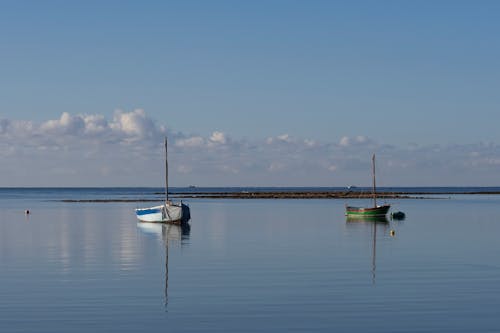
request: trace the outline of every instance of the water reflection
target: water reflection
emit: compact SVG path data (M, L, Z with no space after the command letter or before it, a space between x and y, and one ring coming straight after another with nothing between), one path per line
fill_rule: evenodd
M136 224L140 230L145 233L150 234L154 234L158 235L161 239L165 247L165 276L164 299L165 310L167 311L168 301L168 275L169 269L168 265L169 255L169 243L176 244L180 244L180 246L183 246L185 240L189 239L190 231L191 227L188 223L184 223L180 225L175 224L157 223L140 222Z
M355 225L365 225L370 228L372 235L372 284L376 284L376 256L377 244L376 246L377 238L377 229L382 229L383 233L385 233L389 227L389 221L386 216L368 217L354 217L350 216L346 218L346 224L349 228Z
M357 216L359 217L353 216L347 216L346 219L346 223L350 223L354 222L361 223L379 223L383 224L385 223L389 223L389 221L386 216Z

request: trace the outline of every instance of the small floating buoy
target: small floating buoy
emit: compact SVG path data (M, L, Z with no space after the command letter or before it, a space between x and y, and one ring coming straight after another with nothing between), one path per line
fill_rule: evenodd
M27 208L27 210L25 210L25 214L28 215L30 214L30 212Z
M400 211L396 212L391 213L391 217L396 220L404 220L405 218L405 213L404 213Z
M391 229L390 232L390 236L393 237L395 236L395 230Z

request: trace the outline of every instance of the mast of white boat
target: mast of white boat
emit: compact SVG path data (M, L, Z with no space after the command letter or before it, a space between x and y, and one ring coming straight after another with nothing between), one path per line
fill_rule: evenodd
M376 196L376 186L375 169L375 155L374 153L372 157L372 161L373 179L373 195L374 205L375 209L377 207Z
M167 204L169 200L168 191L168 154L167 141L167 137L165 137L165 190L166 202Z

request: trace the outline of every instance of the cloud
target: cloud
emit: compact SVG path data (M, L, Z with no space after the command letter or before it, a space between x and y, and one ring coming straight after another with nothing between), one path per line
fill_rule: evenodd
M456 145L385 144L365 136L344 136L330 142L299 138L287 133L260 139L234 139L219 130L203 135L175 132L151 118L141 108L129 112L117 110L109 118L99 114L72 114L65 112L60 117L36 123L28 120L0 119L0 180L3 186L163 186L164 164L163 137L169 134L169 159L171 183L175 185L224 186L252 185L258 186L340 186L351 184L362 186L371 182L371 154L377 153L377 178L381 186L398 185L426 186L431 185L494 185L500 170L500 146L495 143L476 143Z
M83 117L83 118L85 125L85 130L88 134L93 135L97 135L105 133L110 126L108 122L103 115L87 115Z
M315 140L305 139L304 142L305 145L309 147L313 147L316 146L316 142Z
M267 144L271 144L276 143L274 144L285 143L293 143L295 140L288 134L283 134L275 137L270 137L266 140Z
M339 143L339 145L343 147L347 147L350 146L350 138L346 136L345 136L343 137L342 137Z
M221 144L225 144L227 140L225 134L222 132L216 131L214 132L213 132L209 139L212 143Z
M205 141L202 137L198 136L192 136L194 137L184 138L180 138L175 141L175 145L182 148L187 147L201 147L205 145Z
M68 112L64 112L59 119L55 120L50 120L40 125L40 131L49 133L62 134L77 135L85 131L86 125L84 120L81 115L71 116Z
M344 136L340 139L339 146L344 147L356 146L373 144L373 142L368 138L367 137L358 135L359 136L352 137Z
M232 142L225 133L218 131L213 131L207 139L199 135L193 136L187 136L183 134L177 133L178 138L175 141L175 146L181 148L188 148L211 149L219 147L223 147L231 144Z
M10 124L10 121L7 119L0 119L0 134L4 134L7 130Z
M154 138L163 133L164 131L163 127L156 127L153 120L146 116L145 110L137 109L131 112L116 111L113 118L113 122L110 124L110 128L116 132L123 134L129 138L139 139L150 138Z
M48 120L41 123L35 123L31 121L0 119L0 135L5 139L13 139L35 137L46 142L60 142L62 139L77 138L78 140L101 139L124 143L134 141L160 140L166 133L164 126L158 125L151 119L146 114L142 109L137 109L130 112L126 112L119 110L115 111L112 120L108 121L103 115L92 114L74 115L65 112L57 119Z

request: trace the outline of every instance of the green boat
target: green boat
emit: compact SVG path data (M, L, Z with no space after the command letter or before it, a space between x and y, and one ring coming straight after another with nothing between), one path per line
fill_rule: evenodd
M376 196L376 189L375 166L375 154L373 154L372 159L373 181L373 203L374 203L373 207L358 207L350 206L346 205L346 213L345 213L347 217L362 217L360 216L373 217L386 216L390 208L390 205L377 205Z
M346 215L349 216L354 216L358 217L360 216L373 217L386 216L390 208L390 205L379 205L381 206L369 207L370 208L360 207L346 206Z

